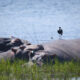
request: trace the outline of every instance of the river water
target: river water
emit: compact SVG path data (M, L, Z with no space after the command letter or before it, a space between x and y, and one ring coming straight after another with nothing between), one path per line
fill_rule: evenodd
M56 78L57 79L53 78L52 80L80 80L80 77L74 77L72 78L60 78L62 79Z
M18 37L22 39L28 40L33 43L39 43L51 41L51 37L53 37L53 40L58 38L57 30L59 26L61 26L64 32L63 39L69 39L80 38L80 0L0 0L0 37L8 37L13 36Z

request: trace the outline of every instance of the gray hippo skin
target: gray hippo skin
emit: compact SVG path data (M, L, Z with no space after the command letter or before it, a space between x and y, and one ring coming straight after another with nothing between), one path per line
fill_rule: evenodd
M4 59L5 61L8 60L13 61L15 57L15 53L11 50L8 50L8 51L0 53L0 60Z
M65 61L76 60L80 60L80 39L76 39L72 40L55 40L52 42L47 43L43 44L41 44L44 48L44 50L42 50L35 52L35 56L31 59L34 61L38 61L42 60L43 61L47 61L49 59L54 59L56 56L59 60L60 61Z

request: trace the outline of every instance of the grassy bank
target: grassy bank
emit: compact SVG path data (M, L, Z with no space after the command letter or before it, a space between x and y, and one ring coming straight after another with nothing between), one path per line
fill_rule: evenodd
M58 80L62 80L63 77L63 80L71 80L72 77L76 77L76 80L80 75L80 63L78 62L72 62L74 61L69 62L59 63L60 62L56 60L55 64L54 65L50 63L49 64L45 64L41 67L40 67L35 64L32 66L27 66L29 65L21 66L27 62L25 61L19 60L15 61L12 63L8 62L10 61L5 62L3 59L0 63L0 80L53 80L54 77L54 80L57 80L58 77Z

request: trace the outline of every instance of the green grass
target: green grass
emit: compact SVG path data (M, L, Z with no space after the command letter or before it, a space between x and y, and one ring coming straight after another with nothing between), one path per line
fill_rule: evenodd
M0 63L0 80L52 80L54 77L54 80L56 80L57 77L59 79L57 80L62 80L63 77L63 80L72 80L69 78L75 77L76 77L76 78L80 76L80 63L78 62L73 62L73 61L61 63L57 60L56 60L54 65L51 63L45 64L40 67L35 64L31 66L25 65L24 66L22 65L26 63L26 61L21 60L17 60L12 63L8 60L5 62L3 59Z

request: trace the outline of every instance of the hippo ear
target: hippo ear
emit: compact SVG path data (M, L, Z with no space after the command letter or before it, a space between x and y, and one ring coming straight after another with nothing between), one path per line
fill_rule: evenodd
M17 49L12 48L11 50L15 53L17 52Z

